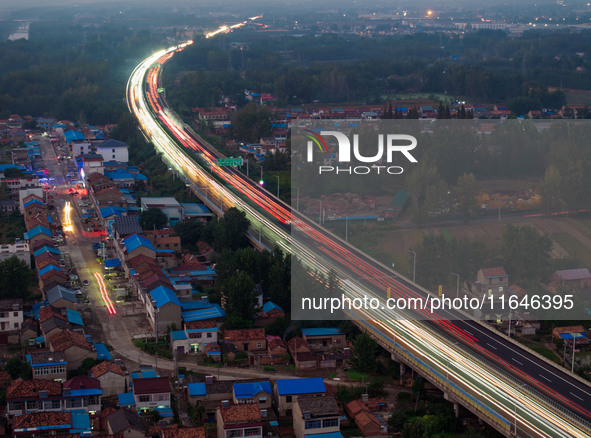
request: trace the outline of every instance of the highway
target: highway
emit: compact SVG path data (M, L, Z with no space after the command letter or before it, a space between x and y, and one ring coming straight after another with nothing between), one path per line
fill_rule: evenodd
M403 314L382 309L371 312L359 311L351 316L385 347L450 393L450 397L470 409L506 436L549 437L589 437L591 432L587 421L591 420L591 388L561 368L548 362L477 322L471 321L458 321L459 315L442 311L429 320L413 321ZM163 66L173 55L187 46L190 42L154 54L135 68L128 82L127 100L130 111L137 117L143 133L163 155L169 166L181 174L187 183L221 210L234 206L244 211L267 246L277 245L297 255L307 267L325 273L332 270L338 274L342 291L349 297L372 296L384 299L386 290L390 289L393 297L425 297L428 292L344 242L307 218L301 215L232 168L216 166L217 153L189 130L167 106L161 92L160 75ZM290 226L303 231L301 239L294 239L290 233ZM187 149L197 153L197 161L188 154Z

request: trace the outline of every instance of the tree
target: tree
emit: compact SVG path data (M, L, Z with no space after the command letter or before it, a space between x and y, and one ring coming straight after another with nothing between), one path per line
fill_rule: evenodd
M174 228L175 233L180 237L182 246L184 248L186 248L193 252L197 250L197 243L200 239L204 228L204 223L197 219L187 220L177 223Z
M509 224L503 229L502 242L502 249L505 269L515 282L526 285L532 284L537 284L548 276L551 268L550 261L550 252L552 248L552 242L547 234L541 234L534 228L530 226L516 226Z
M25 262L22 261L15 256L13 256L0 262L0 277L2 280L0 283L0 298L4 299L9 298L27 298L29 294L29 289L34 279L34 273Z
M251 322L254 318L256 311L256 298L254 294L255 283L249 274L245 272L238 272L226 282L224 293L226 299L225 310L229 316L239 317L244 320Z
M472 173L468 174L465 173L458 178L455 189L459 210L464 224L467 224L477 207L476 197L477 193L476 181L475 177Z
M353 344L353 350L354 356L351 360L354 367L358 370L365 373L375 372L376 368L376 355L378 346L374 340L366 333L363 333L355 337Z
M145 230L159 230L165 227L168 223L168 219L164 212L161 209L153 207L155 208L149 208L141 213L139 219L140 226Z
M246 247L248 244L248 240L246 234L250 225L249 221L246 217L245 213L233 207L227 210L222 218L215 225L213 239L213 245L216 250L219 251L226 248L231 249L236 249Z
M24 361L16 357L12 357L6 362L5 369L11 376L12 379L22 378L23 380L27 380L32 378L32 371L30 366Z
M545 213L549 216L560 205L561 177L559 170L554 165L550 165L546 170L544 179L540 188L540 192L542 196L542 205Z

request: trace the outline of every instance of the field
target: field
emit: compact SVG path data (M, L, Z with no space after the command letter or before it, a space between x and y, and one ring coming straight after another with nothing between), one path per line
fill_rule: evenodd
M510 222L505 220L499 221L492 220L489 222L464 225L448 225L444 228L426 227L421 229L408 226L403 227L391 222L377 222L349 221L348 232L348 240L352 244L388 266L394 263L395 269L404 275L412 276L412 258L407 252L420 243L424 233L442 234L446 239L452 238L482 241L493 253L499 253L502 245L502 230ZM539 218L524 220L516 220L510 223L517 225L528 225L534 227L543 233L547 233L553 241L552 258L577 257L582 263L582 267L591 268L591 219L557 218L551 219ZM338 236L345 239L345 223L340 223L325 224Z

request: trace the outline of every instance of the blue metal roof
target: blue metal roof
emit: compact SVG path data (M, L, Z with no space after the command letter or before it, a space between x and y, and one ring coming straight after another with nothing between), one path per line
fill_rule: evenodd
M105 268L112 268L121 266L121 262L118 258L114 258L112 259L108 259L104 261Z
M84 324L81 316L79 312L71 309L66 309L68 321L73 324L84 326Z
M164 408L157 407L153 409L156 411L157 411L162 418L167 418L174 417L174 414L172 408L168 408L162 407Z
M51 264L44 267L38 271L39 275L40 276L41 276L52 270L61 271L60 267L52 264Z
M185 301L181 302L181 307L183 311L195 310L198 309L211 308L212 304L208 302L198 301Z
M65 397L80 397L96 395L102 395L103 392L102 389L94 388L88 388L86 389L74 389L70 390L70 394L68 395L62 395Z
M69 143L74 140L85 140L85 137L83 133L78 131L72 130L71 130L64 133L65 138L68 143Z
M137 234L133 234L133 235L125 239L124 240L124 244L126 248L128 253L142 246L146 247L151 250L155 251L153 244L149 240L144 237Z
M132 379L148 378L152 378L159 377L155 371L153 370L147 370L149 371L133 372L131 374Z
M338 328L333 327L331 328L302 328L301 331L304 336L322 336L341 335L343 334L342 330Z
M586 333L587 332L579 332L581 333L576 332L574 333L564 333L558 335L564 340L577 339L585 337Z
M326 388L323 379L319 376L314 378L292 379L280 379L276 380L277 391L279 395L309 394L314 393L326 393Z
M172 331L171 334L171 338L173 341L176 340L182 340L187 339L187 335L185 331L184 330L180 330L178 331Z
M147 181L147 177L144 175L140 173L139 173L134 176L135 181L136 180L145 181Z
M189 383L188 386L189 395L192 396L205 396L206 394L206 388L205 383L201 382L197 383Z
M160 286L150 291L151 298L156 302L156 307L159 308L170 302L179 306L180 308L181 304L178 298L173 291L163 286Z
M105 344L101 343L95 343L94 346L96 350L97 354L97 359L100 360L113 360L113 358Z
M99 210L101 217L106 218L115 215L122 216L123 214L126 210L122 208L116 207L104 207Z
M252 398L261 392L265 392L272 395L270 381L260 381L262 382L257 382L237 383L233 384L234 394L237 399L248 399Z
M341 432L330 432L328 433L312 434L304 435L304 438L343 438L343 436Z
M186 322L202 320L224 317L226 315L225 313L218 304L213 304L212 307L184 312L181 313L182 319Z
M34 237L40 234L44 234L52 238L52 234L51 230L43 226L39 225L24 233L25 240L29 240Z
M118 398L119 404L120 407L125 406L131 406L136 404L135 401L134 394L132 393L124 393L122 394L118 394Z
M33 204L37 204L41 206L45 205L43 203L43 202L37 199L32 199L28 201L24 203L23 202L23 207L26 207Z
M91 428L89 415L83 410L75 410L71 411L72 424L72 428L70 429L70 433L73 434L79 433L82 437L91 436Z
M282 312L284 312L284 310L279 306L271 301L269 301L263 305L263 312L267 313L274 309L276 309Z

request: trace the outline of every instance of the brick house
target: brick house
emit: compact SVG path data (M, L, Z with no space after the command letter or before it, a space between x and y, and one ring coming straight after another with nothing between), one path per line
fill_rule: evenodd
M222 406L217 408L216 412L217 434L217 438L235 438L239 437L262 438L262 421L260 411L257 405L251 404L232 405L222 404Z
M293 406L293 420L294 434L296 438L303 438L311 435L340 432L340 416L339 409L334 395L324 397L297 398Z
M262 327L256 329L228 330L224 331L224 342L234 344L238 351L263 351L267 349L265 331Z

